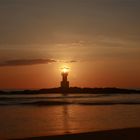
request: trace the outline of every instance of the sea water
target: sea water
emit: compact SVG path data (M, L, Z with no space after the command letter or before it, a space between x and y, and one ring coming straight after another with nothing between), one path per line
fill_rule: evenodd
M0 138L8 139L9 138L21 138L52 135L76 133L97 131L124 128L140 127L140 120L139 122L140 114L140 94L85 94L87 93L81 94L67 94L69 95L58 94L50 93L52 94L20 95L0 95Z

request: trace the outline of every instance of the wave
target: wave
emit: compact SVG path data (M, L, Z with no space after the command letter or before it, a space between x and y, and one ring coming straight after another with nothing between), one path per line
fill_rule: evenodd
M135 102L137 101L134 102L132 101L130 102L131 101L126 102L128 101L122 102L113 102L109 101L103 102L104 101L96 102L75 102L59 101L35 101L31 102L0 102L0 105L26 105L30 106L28 105L32 106L30 105L35 106L54 106L58 105L56 106L61 105L140 105L140 102L139 101Z
M72 96L66 95L54 96L40 97L37 96L33 97L34 96L30 97L29 96L23 97L22 96L20 97L21 96L16 97L12 96L14 97L10 96L11 97L7 96L9 97L5 96L1 96L0 98L0 102L2 100L15 100L22 99L20 100L33 99L63 99L68 98L66 99L71 98L76 98L74 99L79 98L96 98L101 97L114 96L109 94L104 94L94 95L90 94L92 95L70 95Z
M68 94L70 95L53 94L50 95L30 96L28 95L20 96L18 95L14 96L0 96L0 105L24 105L41 106L46 106L63 105L120 105L118 104L125 105L139 105L140 103L140 95L134 95L136 94L130 95L125 95L119 94L115 95L105 94L93 94L95 95L87 94L82 95L76 94L78 95Z

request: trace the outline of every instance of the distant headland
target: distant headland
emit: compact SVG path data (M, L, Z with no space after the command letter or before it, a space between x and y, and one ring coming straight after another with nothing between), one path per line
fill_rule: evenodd
M75 94L73 93L87 94L85 93L92 94L121 94L119 93L124 94L140 94L140 90L132 89L114 88L116 87L111 88L113 87L99 88L88 88L72 87L68 88L64 90L60 87L56 88L50 88L35 90L26 90L10 91L2 91L1 89L0 94L12 94L10 95L15 94L42 94L57 93L61 93L66 94L71 93Z

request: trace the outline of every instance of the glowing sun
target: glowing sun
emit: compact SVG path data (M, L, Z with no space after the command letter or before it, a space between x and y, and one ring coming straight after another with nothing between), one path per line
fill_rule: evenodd
M70 68L66 67L62 67L64 68L61 68L62 73L68 73Z

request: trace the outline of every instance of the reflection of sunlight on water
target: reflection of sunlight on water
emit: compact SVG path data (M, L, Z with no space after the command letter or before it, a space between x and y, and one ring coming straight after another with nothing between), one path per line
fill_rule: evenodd
M62 106L62 108L63 119L64 133L70 133L69 122L69 111L70 111L67 105L66 105ZM66 98L63 99L64 102L67 102L67 96L69 95L62 95Z
M130 127L136 127L140 126L139 116L140 114L140 106L138 105L126 105L120 106L122 105L110 106L84 106L70 105L66 105L64 106L54 106L40 107L28 106L22 107L18 106L6 107L0 107L0 112L4 112L0 115L0 134L1 138L2 136L7 138L14 137L28 137L33 136L50 135L68 133L84 132L101 130Z
M69 112L68 107L69 106L65 105L63 107L63 123L64 129L64 133L70 133L70 132L69 129L70 131L69 124Z

